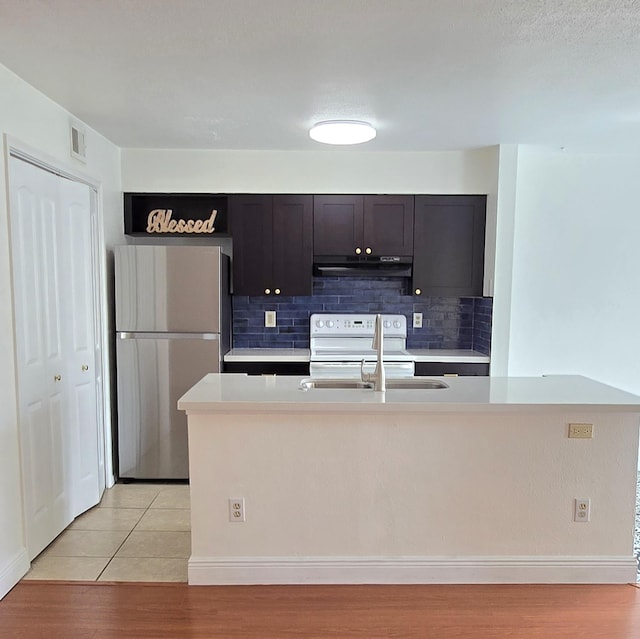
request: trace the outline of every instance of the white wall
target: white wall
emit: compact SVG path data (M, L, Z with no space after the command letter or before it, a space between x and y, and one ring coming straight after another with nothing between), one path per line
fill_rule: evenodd
M495 245L494 278L488 291L484 294L493 297L491 360L490 374L494 376L505 376L508 370L511 309L514 221L515 211L518 149L517 145L503 145L499 147L496 181L495 226L491 230L489 224L491 219L488 215L487 224L487 242L493 237ZM490 210L489 203L492 198L488 198L488 214Z
M536 375L548 373L577 373L640 394L640 341L637 336L640 318L640 156L609 156L575 155L529 147L520 147L518 156L509 341L508 346L508 374L513 375Z
M294 152L155 150L123 149L122 154L123 191L266 193L465 193L469 194L486 193L495 188L495 170L497 146L461 152L403 153L376 153L347 149L312 152Z
M192 544L189 583L348 583L629 582L637 569L631 553L638 438L638 413L617 412L601 405L578 410L565 407L466 407L450 412L416 408L400 412L376 410L373 405L343 412L315 411L309 404L294 412L290 404L245 404L246 411L219 411L213 390L211 412L195 410L189 414ZM567 422L592 422L597 435L591 441L567 438ZM592 514L589 525L572 521L574 498L591 498ZM246 522L229 522L228 499L245 498Z
M84 173L102 184L103 204L104 238L107 245L122 241L122 211L120 179L120 153L118 148L91 130L87 130L87 164L82 164L69 156L69 124L70 114L24 82L0 64L0 132L49 157L57 166ZM4 153L0 156L0 298L3 302L0 306L0 432L0 598L28 568L22 525L21 492L16 404L15 361L8 222L7 168Z

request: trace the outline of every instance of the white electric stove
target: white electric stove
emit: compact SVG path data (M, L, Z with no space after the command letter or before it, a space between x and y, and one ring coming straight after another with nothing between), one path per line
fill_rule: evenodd
M313 314L310 319L310 373L312 377L338 378L351 377L361 377L361 361L365 360L365 372L373 372L376 360L376 352L372 347L376 314ZM414 359L406 350L407 323L405 315L383 314L383 354L386 377L413 377L415 369Z

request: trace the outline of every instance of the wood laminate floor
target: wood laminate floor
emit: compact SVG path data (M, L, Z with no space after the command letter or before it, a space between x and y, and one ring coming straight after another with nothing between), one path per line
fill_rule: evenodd
M440 585L414 586L263 586L199 587L180 584L130 584L38 582L19 583L0 603L0 636L7 639L30 639L40 637L48 639L162 639L169 638L192 639L232 638L255 639L383 638L422 639L638 639L640 635L640 589L634 585Z

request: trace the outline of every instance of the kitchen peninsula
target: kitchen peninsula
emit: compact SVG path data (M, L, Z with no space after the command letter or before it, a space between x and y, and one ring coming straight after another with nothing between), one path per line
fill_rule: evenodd
M640 398L578 375L531 378L464 377L440 379L448 388L427 390L314 389L299 391L299 377L209 374L185 394L177 405L188 414L192 523L192 553L189 563L189 584L310 583L512 583L525 582L622 583L636 580L633 540ZM592 438L568 436L572 424L580 435L592 425ZM575 513L577 500L588 503L587 518ZM240 503L238 518L230 510L233 501Z

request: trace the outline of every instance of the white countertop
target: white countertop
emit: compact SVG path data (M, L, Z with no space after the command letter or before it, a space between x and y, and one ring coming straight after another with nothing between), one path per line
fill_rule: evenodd
M310 362L310 349L304 349L261 348L253 349L237 348L229 351L224 357L224 362ZM472 350L455 349L409 349L409 353L414 357L416 362L470 363L490 363L490 357Z
M416 362L458 363L489 363L491 357L473 350L457 349L408 349L408 351L414 358Z
M305 392L298 389L301 376L249 376L242 374L208 374L180 398L177 407L190 413L205 412L362 412L487 412L566 407L640 413L640 397L580 376L512 377L447 377L437 378L448 384L449 388L434 390L389 390L384 394L367 389L313 389Z

